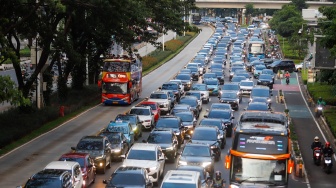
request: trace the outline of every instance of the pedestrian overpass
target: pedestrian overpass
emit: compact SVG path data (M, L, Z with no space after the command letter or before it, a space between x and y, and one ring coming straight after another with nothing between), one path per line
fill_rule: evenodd
M246 4L253 4L255 9L280 9L283 5L291 3L291 1L273 0L195 0L195 3L197 7L202 8L245 8ZM307 8L318 10L319 7L326 6L335 6L336 4L333 4L333 2L328 2L323 0L321 1L306 1L306 3L309 7Z

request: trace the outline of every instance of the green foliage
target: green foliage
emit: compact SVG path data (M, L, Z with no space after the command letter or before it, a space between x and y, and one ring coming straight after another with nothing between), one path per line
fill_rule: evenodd
M297 10L302 11L302 9L307 9L309 7L306 3L306 0L292 0L291 4L295 6L297 9Z
M0 74L0 103L6 102L10 102L11 104L12 105L17 106L21 105L23 106L30 105L30 100L27 98L23 97L22 92L17 89L16 86L15 82L11 80L10 76L1 76Z
M319 78L317 79L321 82L325 82L329 84L330 85L335 85L336 83L336 70L321 70L321 73Z
M307 88L310 94L314 100L315 102L321 96L328 106L329 105L335 106L336 104L336 96L334 92L334 87L336 86L325 84L327 83L308 83L307 86Z
M171 40L165 43L165 50L171 51L174 52L178 49L183 45L183 41L182 41L175 39L176 40Z
M273 29L282 36L284 37L288 37L292 36L293 33L297 33L302 26L303 22L304 22L300 11L297 10L295 6L291 5L284 5L281 10L278 10L273 16L269 23L272 29Z
M23 57L30 57L31 56L31 52L30 48L26 47L24 49L20 50L20 56Z
M245 7L246 11L245 12L245 16L247 17L254 16L256 9L255 11L254 4L250 3L248 4L246 4Z
M318 25L320 28L324 36L321 41L323 45L330 49L332 56L336 57L336 34L335 29L336 31L336 8L334 7L322 7L318 10L326 17L320 19Z
M329 108L331 109L326 109L323 113L324 117L325 115L326 121L330 129L334 136L336 136L336 108Z

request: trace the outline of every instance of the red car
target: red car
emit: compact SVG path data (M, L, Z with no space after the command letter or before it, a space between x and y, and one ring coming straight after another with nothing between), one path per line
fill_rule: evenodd
M161 112L161 110L158 103L157 102L149 101L144 101L139 104L139 105L144 106L150 106L152 110L152 112L154 115L154 121L157 122L160 116Z
M59 159L59 161L75 161L79 163L80 164L83 176L83 188L85 188L89 186L90 184L95 182L96 174L96 168L94 164L94 160L92 159L88 153L65 153L67 154L63 154Z

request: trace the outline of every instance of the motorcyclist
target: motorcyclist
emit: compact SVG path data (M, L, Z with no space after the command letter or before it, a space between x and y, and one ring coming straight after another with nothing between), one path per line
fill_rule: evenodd
M324 100L323 101L322 97L319 97L317 101L317 105L320 105L325 106L326 104Z
M286 78L290 78L290 73L287 71L286 70L285 77Z
M323 152L324 156L326 153L328 156L332 156L334 153L333 149L330 147L330 143L328 141L327 143L326 141L325 146L323 149Z
M221 173L220 171L216 171L215 174L215 178L213 178L212 188L213 187L216 185L218 185L222 187L222 188L226 187L225 186L226 181L223 179L222 180Z
M314 154L314 148L318 148L323 149L323 145L322 144L319 140L319 137L317 136L314 137L314 141L311 145L311 149L313 150L313 156Z

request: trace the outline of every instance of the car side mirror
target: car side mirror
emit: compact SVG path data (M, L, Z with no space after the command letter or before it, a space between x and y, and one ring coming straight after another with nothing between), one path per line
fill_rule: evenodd
M72 150L76 150L76 148L75 147L71 147Z

